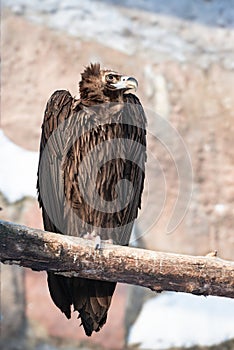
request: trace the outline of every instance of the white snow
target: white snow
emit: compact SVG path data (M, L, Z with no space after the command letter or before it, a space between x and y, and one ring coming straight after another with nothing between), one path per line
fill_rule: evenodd
M234 300L229 298L195 296L190 294L167 292L149 300L145 303L139 316L135 323L131 328L128 341L129 345L139 343L141 349L167 349L173 346L178 346L207 345L207 346L220 343L223 341L234 338Z
M25 196L36 196L36 181L37 175L38 157L38 153L36 152L29 151L18 146L9 139L0 128L0 190L4 195L9 202L13 202L19 200Z

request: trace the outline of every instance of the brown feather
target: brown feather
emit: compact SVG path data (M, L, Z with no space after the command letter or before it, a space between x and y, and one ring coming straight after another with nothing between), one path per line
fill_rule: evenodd
M139 100L135 95L118 92L105 93L99 64L91 64L82 74L82 79L80 83L80 100L73 99L69 92L64 90L56 91L49 100L46 107L42 129L37 187L38 191L38 198L42 211L45 230L81 237L85 236L91 227L95 227L95 232L100 235L102 239L112 239L114 243L124 245L128 244L134 222L141 204L141 197L144 181L144 166L146 159L145 147L146 143L146 118ZM91 335L93 331L98 331L105 324L109 307L116 283L78 278L68 278L48 272L48 283L51 296L57 307L70 319L72 306L79 312L83 326L87 335ZM98 204L95 199L94 192L89 183L89 178L94 172L98 169L95 180L95 189L100 199L105 201L106 211L95 208L92 204ZM134 189L132 197L128 190L128 183L125 181L119 193L121 200L118 200L117 187L118 182L123 179L130 181ZM122 203L122 210L115 206L115 200ZM115 142L121 139L128 140L132 143ZM87 156L93 151L97 152L94 158ZM120 105L106 104L121 101ZM82 165L84 173L80 171Z

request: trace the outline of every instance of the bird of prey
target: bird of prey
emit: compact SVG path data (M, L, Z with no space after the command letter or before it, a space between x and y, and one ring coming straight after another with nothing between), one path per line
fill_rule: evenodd
M129 241L134 222L141 206L141 199L144 183L146 155L146 119L144 111L139 100L131 91L137 89L138 84L136 79L119 73L110 69L101 69L99 63L91 64L81 73L81 80L79 84L79 98L72 97L68 90L59 90L54 92L47 103L42 127L37 187L39 204L42 209L42 213L45 230L73 236L85 237L89 235L105 240L111 239L114 244L127 245ZM71 308L78 312L87 337L94 331L98 332L106 322L107 314L116 285L116 283L75 277L64 277L48 271L48 284L51 297L55 304L69 319L71 315Z

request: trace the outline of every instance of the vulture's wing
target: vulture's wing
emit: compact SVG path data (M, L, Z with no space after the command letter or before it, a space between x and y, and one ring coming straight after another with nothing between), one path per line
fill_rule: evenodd
M128 131L126 137L130 137L134 141L127 150L128 156L131 161L126 168L124 177L128 179L132 183L133 187L133 196L131 200L130 204L125 210L125 218L123 221L126 223L132 223L132 225L126 225L126 232L124 232L123 243L124 245L124 239L128 243L132 232L132 228L134 221L137 217L139 208L141 210L141 199L144 186L145 172L145 164L147 159L146 150L146 118L145 113L139 99L133 94L125 94L125 107L127 111L125 111L126 114L124 120L129 120ZM128 175L130 172L130 176Z
M38 172L37 186L39 203L42 210L44 225L45 229L49 231L63 233L62 229L63 227L63 185L61 177L61 162L66 141L65 134L66 121L71 114L71 108L73 99L70 93L65 90L60 90L53 93L47 103L42 126Z

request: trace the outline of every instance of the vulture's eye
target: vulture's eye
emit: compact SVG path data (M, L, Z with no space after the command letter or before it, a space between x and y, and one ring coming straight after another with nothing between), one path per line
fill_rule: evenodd
M113 74L108 74L107 77L108 82L109 81L113 81L115 77L114 76Z

